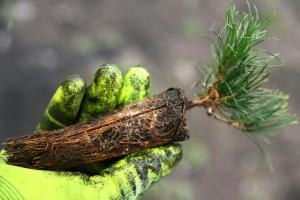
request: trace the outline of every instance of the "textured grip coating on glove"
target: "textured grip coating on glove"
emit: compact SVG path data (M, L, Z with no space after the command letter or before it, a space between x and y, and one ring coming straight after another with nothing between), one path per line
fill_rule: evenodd
M132 154L121 160L111 167L105 170L101 174L106 178L101 178L101 176L96 176L90 179L91 181L96 183L103 182L106 186L100 193L100 199L121 200L126 199L135 200L146 191L155 183L165 176L169 174L174 166L178 163L182 156L182 153L180 145L170 145L161 147L144 150L144 151Z

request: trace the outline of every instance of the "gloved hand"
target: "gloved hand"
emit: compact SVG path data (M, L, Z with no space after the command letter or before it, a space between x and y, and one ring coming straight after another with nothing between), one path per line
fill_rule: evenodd
M112 164L107 168L103 170L103 165L91 165L98 173L92 176L79 172L59 172L24 168L6 164L6 156L4 150L0 151L0 200L15 200L19 199L38 200L58 200L95 199L99 200L114 199L137 199L152 185L157 182L164 176L168 175L176 164L180 159L182 154L180 146L174 144L165 146L149 149L129 155L122 159ZM150 81L148 72L143 67L131 67L124 76L116 65L104 65L97 71L91 84L87 88L83 79L77 75L73 75L69 77L58 87L47 108L40 123L37 128L37 132L45 130L52 130L66 126L112 110L118 107L138 101L147 98Z

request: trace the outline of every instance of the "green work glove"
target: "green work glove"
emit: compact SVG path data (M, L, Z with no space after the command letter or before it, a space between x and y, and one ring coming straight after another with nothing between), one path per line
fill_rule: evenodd
M134 153L112 164L107 168L103 170L103 165L98 164L94 164L93 167L97 171L96 175L90 175L80 172L60 172L30 169L6 164L6 156L4 150L0 151L0 200L13 200L17 199L40 200L65 200L69 199L74 200L78 199L82 200L87 199L91 200L95 199L99 200L114 199L137 199L152 185L157 182L164 176L168 175L176 164L180 160L182 152L180 146L174 144L145 150L140 152ZM143 67L131 67L124 76L116 65L104 65L97 71L91 84L87 87L83 79L77 75L73 75L69 77L58 87L47 108L40 123L37 128L37 132L56 129L81 121L86 120L93 116L108 112L118 107L138 101L147 98L150 81L148 72Z

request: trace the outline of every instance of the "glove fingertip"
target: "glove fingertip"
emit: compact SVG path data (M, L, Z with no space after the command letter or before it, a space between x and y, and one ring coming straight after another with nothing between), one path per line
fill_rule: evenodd
M67 77L58 87L54 93L37 128L37 132L41 131L52 130L64 127L73 123L78 113L80 106L82 100L86 89L86 84L83 78L76 74L74 74Z
M123 76L121 71L117 65L109 64L105 64L100 67L97 71L92 81L88 87L87 91L82 104L78 118L78 121L82 121L87 120L92 117L104 113L112 111L116 107L117 101L123 81Z
M130 67L124 76L124 79L119 98L118 97L118 102L117 107L118 107L130 104L143 100L147 98L149 94L150 82L150 75L148 71L143 67L142 66L139 66L135 67Z

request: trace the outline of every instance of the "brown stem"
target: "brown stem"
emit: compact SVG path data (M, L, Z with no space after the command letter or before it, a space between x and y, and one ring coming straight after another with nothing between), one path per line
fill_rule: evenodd
M208 101L210 101L210 96L206 96L202 97L197 97L193 99L192 100L187 102L187 109L189 110L193 108L194 107L199 107L207 105Z
M187 102L187 109L189 110L193 108L194 107L205 107L209 116L213 116L215 119L224 123L226 123L234 127L239 129L243 127L242 126L238 121L232 120L226 117L228 115L222 109L218 109L216 103L215 105L214 100L211 95L207 96L197 97ZM216 111L220 112L224 117L222 117L216 113Z

